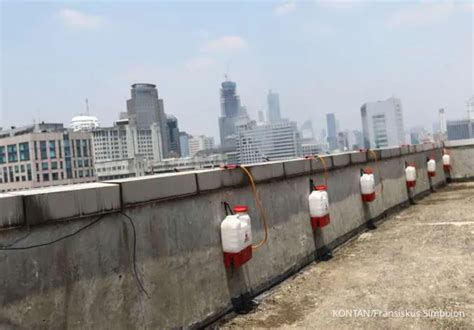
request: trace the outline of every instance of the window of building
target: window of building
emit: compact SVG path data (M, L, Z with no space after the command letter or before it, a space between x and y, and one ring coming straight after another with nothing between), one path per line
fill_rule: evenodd
M26 176L21 176L21 181L24 181L22 182L26 181Z
M59 158L62 158L62 147L61 140L56 141L58 142L58 148L59 154Z
M17 165L14 166L15 174L19 173L19 166Z
M52 179L53 181L57 181L59 178L58 173L52 173Z
M6 159L5 148L4 146L0 146L0 164L4 164L6 163Z
M51 168L52 170L56 170L58 168L58 164L55 160L54 162L51 162Z
M37 179L36 177L37 180L35 181L40 182L40 176L41 175L37 174Z
M83 167L83 161L81 160L77 160L77 167L81 167L79 168Z
M15 144L13 145L9 145L7 146L8 158L8 162L17 162L18 160L17 149L17 145Z
M28 181L32 181L32 175L31 164L27 164L27 175Z
M79 170L78 173L78 177L81 178L83 177L83 170Z
M87 142L89 141L85 140L82 140L83 153L83 157L88 157L88 153Z
M36 140L35 142L34 140L34 150L35 160L38 160L37 143Z
M48 162L42 162L42 169L43 171L47 171L49 168Z
M55 159L56 157L56 144L54 140L53 141L49 141L49 154L51 159Z
M76 156L74 157L81 157L81 140L75 140L76 146Z
M40 141L40 151L41 159L43 159L43 160L48 158L47 155L47 148L46 141Z
M3 174L4 182L7 183L9 182L8 177L8 171L6 167L4 167L3 170Z
M49 174L48 173L44 173L43 176L43 180L44 182L49 181Z
M25 161L30 160L29 147L29 143L27 142L23 143L20 143L19 145L20 161Z

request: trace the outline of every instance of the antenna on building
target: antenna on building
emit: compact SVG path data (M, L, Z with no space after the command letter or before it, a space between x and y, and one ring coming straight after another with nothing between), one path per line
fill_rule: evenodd
M88 117L89 115L89 107L88 98L85 99L86 107L86 113Z
M224 75L225 81L228 81L228 75L226 72Z

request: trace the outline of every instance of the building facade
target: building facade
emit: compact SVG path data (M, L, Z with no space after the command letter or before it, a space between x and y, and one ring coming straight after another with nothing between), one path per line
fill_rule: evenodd
M169 144L168 145L168 156L172 158L180 157L181 155L180 141L180 137L178 125L178 121L176 117L171 115L167 115L167 132Z
M236 83L231 81L226 80L221 85L220 95L221 115L219 118L219 129L220 133L221 149L223 153L235 152L236 148L237 126L248 122L248 115L245 108L241 107L240 99L236 92Z
M394 146L405 144L405 133L403 121L402 106L399 99L392 97L384 101L370 102L366 103L361 107L362 127L363 127L364 143L366 148L376 148Z
M36 126L22 131L17 129L13 132L3 131L0 140L0 192L4 192L60 185L90 182L96 181L91 134L86 132L75 132L59 129L41 130Z
M462 120L447 120L447 134L448 140L454 140L474 138L474 120L467 119Z
M127 114L130 126L134 128L139 141L142 137L145 140L155 138L150 130L159 131L160 137L159 139L162 149L160 153L163 157L168 157L169 151L169 145L167 119L164 110L163 100L158 98L158 92L154 84L137 83L132 85L131 94L131 99L127 100ZM154 129L150 127L154 125Z
M333 113L328 113L327 115L326 113L327 127L327 140L329 148L329 150L334 150L338 148L337 131L337 127L335 114Z
M277 122L281 120L280 106L279 95L278 93L275 93L270 90L267 96L267 102L268 106L267 115L267 121L272 123Z
M252 121L244 125L238 126L238 137L236 141L238 156L238 163L243 164L256 163L260 162L296 158L300 153L300 141L296 123L286 120L282 120L275 123L258 123Z
M110 180L124 178L134 177L138 177L146 175L147 171L147 164L142 157L136 157L134 158L124 159L109 161L105 161L95 164L96 173L98 181Z
M185 132L180 132L179 134L179 138L181 154L182 157L189 157L189 135Z
M215 148L214 142L214 138L213 137L209 137L202 135L198 136L190 136L188 141L189 151L189 155L190 157L194 157L199 151L210 150Z

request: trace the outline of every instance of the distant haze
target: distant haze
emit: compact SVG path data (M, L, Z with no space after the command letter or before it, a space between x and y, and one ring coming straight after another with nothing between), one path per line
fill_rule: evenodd
M85 98L89 100L91 114L96 115L103 125L111 125L121 111L126 111L125 101L130 95L130 85L136 81L156 84L166 112L178 117L180 129L190 133L218 136L219 88L226 72L236 84L241 101L253 118L257 119L257 111L266 109L266 96L269 88L280 94L281 115L301 123L312 118L315 128L325 128L325 114L334 111L342 129L361 129L360 106L367 101L374 101L395 95L402 100L405 128L423 124L428 130L437 118L438 108L444 108L448 119L464 117L466 113L466 101L473 93L473 44L473 6L471 2L336 2L249 2L239 3L201 2L126 3L102 2L37 3L2 1L1 6L1 94L0 127L18 126L39 120L68 123L73 116L85 111Z

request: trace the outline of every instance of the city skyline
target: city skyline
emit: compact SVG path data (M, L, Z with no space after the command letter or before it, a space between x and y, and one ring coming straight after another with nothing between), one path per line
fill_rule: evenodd
M472 7L469 2L396 4L349 3L343 8L329 2L312 4L296 2L289 6L279 3L219 4L149 3L132 6L127 4L61 3L40 4L4 2L2 6L2 74L0 127L28 125L35 120L68 122L74 116L85 111L84 99L89 98L91 114L97 116L104 126L110 126L118 113L124 111L130 84L142 82L156 84L167 110L180 120L180 130L219 137L216 118L219 114L219 86L227 71L230 80L237 82L242 105L246 106L251 117L257 119L257 111L266 111L266 93L271 88L279 93L281 107L290 119L301 123L309 119L313 121L316 129L325 128L325 114L332 112L341 120L341 128L361 129L359 107L369 100L380 100L395 95L403 101L406 127L422 124L426 127L435 119L439 108L446 109L447 120L464 117L466 100L473 94L472 35ZM156 36L157 44L151 45L146 37L135 36L137 29L146 28ZM222 24L241 21L244 16L246 24ZM138 28L132 26L138 19L142 23ZM163 16L170 18L167 22L157 19ZM130 22L122 20L127 13Z

